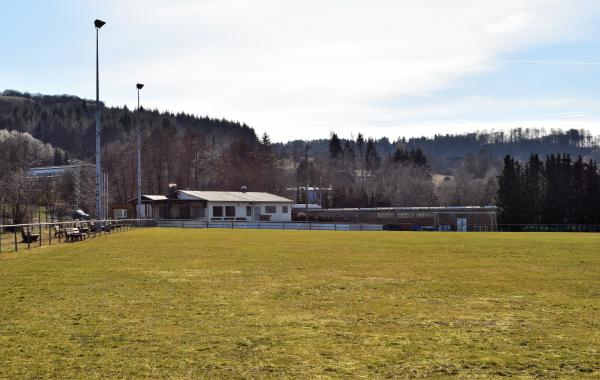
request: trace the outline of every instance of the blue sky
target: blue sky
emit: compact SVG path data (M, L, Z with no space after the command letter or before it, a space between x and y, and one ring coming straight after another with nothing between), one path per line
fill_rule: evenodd
M48 94L66 93L88 98L94 98L94 17L108 22L101 32L101 97L107 104L134 107L136 101L135 82L145 82L141 100L146 107L220 117L246 122L260 133L267 131L277 142L297 138L327 137L332 130L347 138L361 131L368 136L389 138L517 127L560 128L584 128L600 133L600 2L583 0L505 0L501 1L443 0L416 1L362 0L301 1L273 0L75 1L0 1L0 88Z

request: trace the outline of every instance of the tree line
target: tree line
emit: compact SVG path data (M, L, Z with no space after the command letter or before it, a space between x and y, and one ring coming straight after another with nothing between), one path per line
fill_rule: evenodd
M499 207L499 222L510 224L532 223L555 224L600 224L600 176L596 162L592 160L585 161L580 155L575 161L568 154L550 155L544 160L540 159L539 155L534 154L523 164L511 156L505 156L502 172L498 180L497 206Z
M394 154L396 146L400 144L409 150L420 149L428 158L428 163L435 172L449 174L457 167L461 165L463 159L469 155L477 155L482 151L501 161L506 154L522 160L527 159L532 152L543 156L559 152L575 156L579 155L592 157L596 160L600 160L600 136L593 136L589 131L572 129L565 131L553 129L516 128L506 131L479 131L474 133L435 135L431 137L416 137L408 138L400 137L392 141L385 137L372 141L380 156L386 157ZM299 157L303 151L303 147L308 143L311 147L311 155L321 157L328 155L328 147L329 141L324 139L306 141L298 140L275 144L275 149L281 157ZM342 145L348 143L355 148L356 138L340 139Z

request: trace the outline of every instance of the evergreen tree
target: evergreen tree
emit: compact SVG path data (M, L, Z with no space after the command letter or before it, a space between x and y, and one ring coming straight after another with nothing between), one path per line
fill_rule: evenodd
M381 163L381 159L378 153L376 148L374 139L370 138L367 141L365 156L365 165L366 169L372 171L378 169Z
M498 179L499 187L496 203L499 209L499 218L501 223L514 224L521 223L521 208L522 204L521 199L521 171L519 163L509 156L506 156L504 160L504 164L502 172Z
M415 149L411 151L411 156L412 160L415 164L420 166L424 166L427 164L427 160L425 156L420 148Z
M568 218L568 222L573 223L586 223L586 202L587 194L584 162L580 155L577 160L572 165L570 179L571 183L569 185L570 189L568 201L569 213Z
M63 158L61 153L59 149L55 148L54 151L54 155L53 164L54 166L58 166L63 165Z
M591 160L584 166L584 171L585 193L583 223L600 225L600 175L596 163Z
M544 164L537 155L532 155L522 172L518 163L508 155L505 159L503 171L499 179L499 187L497 195L497 201L501 223L587 224L600 224L600 175L596 164L592 161L585 164L581 156L573 162L568 154L548 156Z
M331 160L335 163L337 163L338 156L339 156L342 151L342 148L340 140L337 135L336 133L332 132L331 135L329 142L329 156Z
M544 188L544 165L537 154L530 156L530 160L526 163L522 180L523 199L524 203L523 216L525 222L534 223L540 223L542 220L542 212Z
M404 162L409 160L410 159L409 156L406 151L402 149L399 147L397 147L393 156L392 157L393 162L398 163Z

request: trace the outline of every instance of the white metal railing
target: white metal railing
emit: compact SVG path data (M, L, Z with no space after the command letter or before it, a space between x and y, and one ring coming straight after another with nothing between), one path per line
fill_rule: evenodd
M155 224L159 227L192 228L203 228L248 229L283 230L313 230L342 231L382 231L384 225L360 223L355 224L345 223L300 222L272 222L216 221L209 221L191 220L188 219L184 220L157 220Z

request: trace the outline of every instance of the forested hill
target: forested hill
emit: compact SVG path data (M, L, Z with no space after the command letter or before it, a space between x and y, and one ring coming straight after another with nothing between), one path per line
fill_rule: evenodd
M73 158L90 159L94 156L95 122L95 102L70 95L59 95L55 96L23 93L11 90L0 93L0 130L4 129L30 133L33 137L67 151ZM169 130L174 133L190 130L201 133L207 140L219 145L227 145L231 142L243 140L254 145L256 138L254 130L246 125L237 122L201 117L183 113L174 114L167 112L162 113L155 110L142 110L138 117L146 134L158 129ZM135 113L125 107L105 107L102 112L103 142L106 144L123 139L135 130Z
M568 154L574 157L581 156L588 156L600 161L600 136L593 136L588 131L571 129L567 131L556 130L532 129L515 128L508 131L491 132L487 131L453 135L449 134L430 137L405 138L401 137L394 141L384 137L373 141L378 153L381 157L392 156L398 148L407 151L419 149L425 154L430 164L437 170L451 169L469 155L476 155L483 151L500 161L504 156L510 155L520 160L527 160L531 154L537 154L542 157L553 154L560 153ZM293 141L283 144L275 144L280 156L300 157L304 154L304 150L307 143L303 141ZM329 153L330 140L326 139L308 141L310 155L326 157ZM340 139L340 143L356 152L358 140L350 140Z

